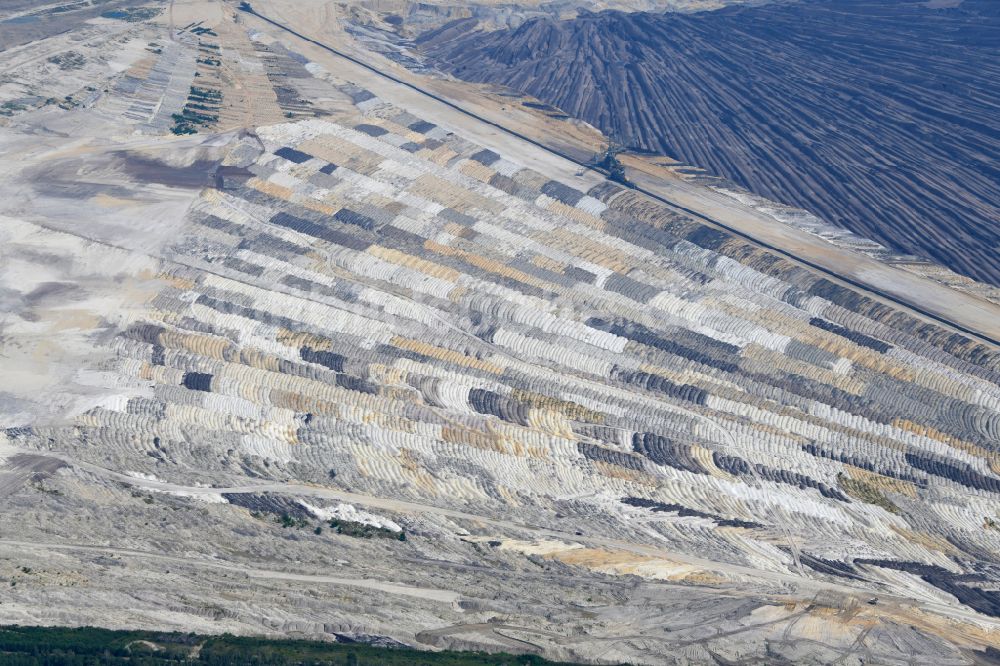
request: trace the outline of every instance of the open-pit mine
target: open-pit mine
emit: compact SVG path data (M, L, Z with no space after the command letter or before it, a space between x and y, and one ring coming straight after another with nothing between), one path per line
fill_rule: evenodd
M17 0L0 8L0 624L92 626L309 638L525 654L583 663L686 664L987 664L1000 658L1000 305L995 289L948 283L832 242L636 155L620 156L626 177L613 180L589 160L607 141L596 129L513 92L405 67L345 29L360 11L391 18L408 3L180 0L145 4L112 0L43 4ZM474 2L468 10L504 17L510 6ZM416 11L461 11L432 1Z

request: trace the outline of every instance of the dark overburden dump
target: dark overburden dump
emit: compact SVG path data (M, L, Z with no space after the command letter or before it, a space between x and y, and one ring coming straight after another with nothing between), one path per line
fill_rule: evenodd
M761 195L805 209L893 249L929 258L959 272L1000 286L1000 112L1000 1L965 0L953 8L931 8L930 3L905 0L817 0L797 3L774 3L693 14L601 12L566 21L534 19L515 29L482 34L474 19L464 19L423 38L422 47L442 68L466 80L507 84L587 121L641 149L663 153L704 168Z
M863 564L906 572L918 576L926 582L954 596L962 603L985 615L1000 617L1000 593L987 583L986 590L974 584L987 582L980 576L954 574L938 566L912 562L874 559L856 559L854 564Z
M719 526L728 527L753 528L761 527L761 524L737 519L727 519L717 515L685 507L679 504L658 502L644 498L627 497L620 500L625 504L636 507L648 509L653 512L675 513L681 517L692 517L705 518L715 521Z

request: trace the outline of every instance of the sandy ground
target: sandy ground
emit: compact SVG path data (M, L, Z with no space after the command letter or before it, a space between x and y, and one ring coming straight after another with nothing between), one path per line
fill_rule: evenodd
M376 509L415 514L432 514L452 519L472 521L491 526L506 532L528 532L540 540L533 545L514 542L506 547L529 554L554 555L570 563L581 564L597 570L621 574L634 573L656 579L686 578L696 572L721 580L736 582L748 576L787 587L790 594L805 596L823 593L852 596L865 593L864 589L810 578L710 561L624 540L577 534L538 527L513 520L499 520L472 513L426 504L293 483L265 483L226 487L188 486L121 474L62 454L50 454L45 457L139 488L189 497L218 497L225 493L259 493L270 492L340 501ZM1000 623L956 606L894 595L882 595L898 603L921 608L930 612L959 620L972 622L992 631L1000 631ZM23 452L14 447L1 446L0 455L7 457ZM37 544L39 548L78 548L72 545ZM455 597L440 592L434 599L453 601ZM591 548L581 548L580 543L588 544ZM341 579L328 581L345 583Z

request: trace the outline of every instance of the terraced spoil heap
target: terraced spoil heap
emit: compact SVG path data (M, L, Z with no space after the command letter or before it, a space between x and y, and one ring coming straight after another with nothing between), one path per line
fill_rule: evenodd
M482 144L421 108L390 102L350 74L319 64L253 27L244 33L219 23L222 59L234 58L226 39L269 62L268 80L285 81L276 103L297 117L241 129L174 136L166 124L136 121L137 132L67 150L60 137L31 137L24 164L4 166L2 225L5 369L10 380L1 388L0 575L12 583L0 610L0 621L263 633L541 654L554 658L641 663L703 663L757 659L803 663L907 661L916 654L944 663L975 663L996 640L1000 574L1000 352L887 305L642 195L576 171L520 142ZM44 120L63 124L103 113L101 104Z

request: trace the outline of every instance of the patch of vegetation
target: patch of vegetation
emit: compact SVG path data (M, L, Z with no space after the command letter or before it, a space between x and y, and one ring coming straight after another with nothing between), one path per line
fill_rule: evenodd
M343 520L334 518L329 520L329 526L339 534L359 538L378 538L395 539L401 541L406 541L405 531L401 531L397 532L389 529L358 522Z
M36 491L47 494L55 496L60 496L63 494L60 490L56 489L49 488L43 485L42 481L38 480L31 483L31 485Z
M54 103L64 110L68 110L78 107L79 103L73 99L71 95L67 95L61 100L55 100L51 98L45 103Z
M80 69L85 65L86 61L85 57L80 53L73 51L66 52L54 55L48 58L47 61L56 65L63 71Z
M0 104L0 115L7 116L11 116L16 112L25 110L28 107L18 102L12 101L8 101Z
M222 100L222 93L218 90L192 85L190 89L186 104L180 114L173 114L174 125L170 130L175 134L195 134L200 126L208 126L218 121L218 113Z
M295 518L286 513L275 519L284 527L287 528L295 527L302 528L309 527L310 525L309 521L303 518Z
M188 122L179 114L173 114L174 124L171 128L171 132L176 135L193 134L197 133L196 127L192 124Z
M188 100L211 101L217 103L221 103L222 99L222 95L221 91L195 86L191 86L189 93Z
M558 664L533 655L489 654L480 652L430 652L401 648L378 647L356 643L346 644L301 640L281 640L251 637L215 636L145 631L116 631L91 627L76 628L0 626L0 662L8 666L92 666L117 666L121 665L170 666L181 664L189 666L454 666L554 666Z
M199 113L185 108L181 114L171 114L175 124L170 130L175 134L193 134L197 132L197 126L201 125L206 126L218 120L218 116Z
M162 12L162 8L154 7L133 7L129 8L110 10L100 13L102 18L116 19L134 23L149 20L156 17Z

